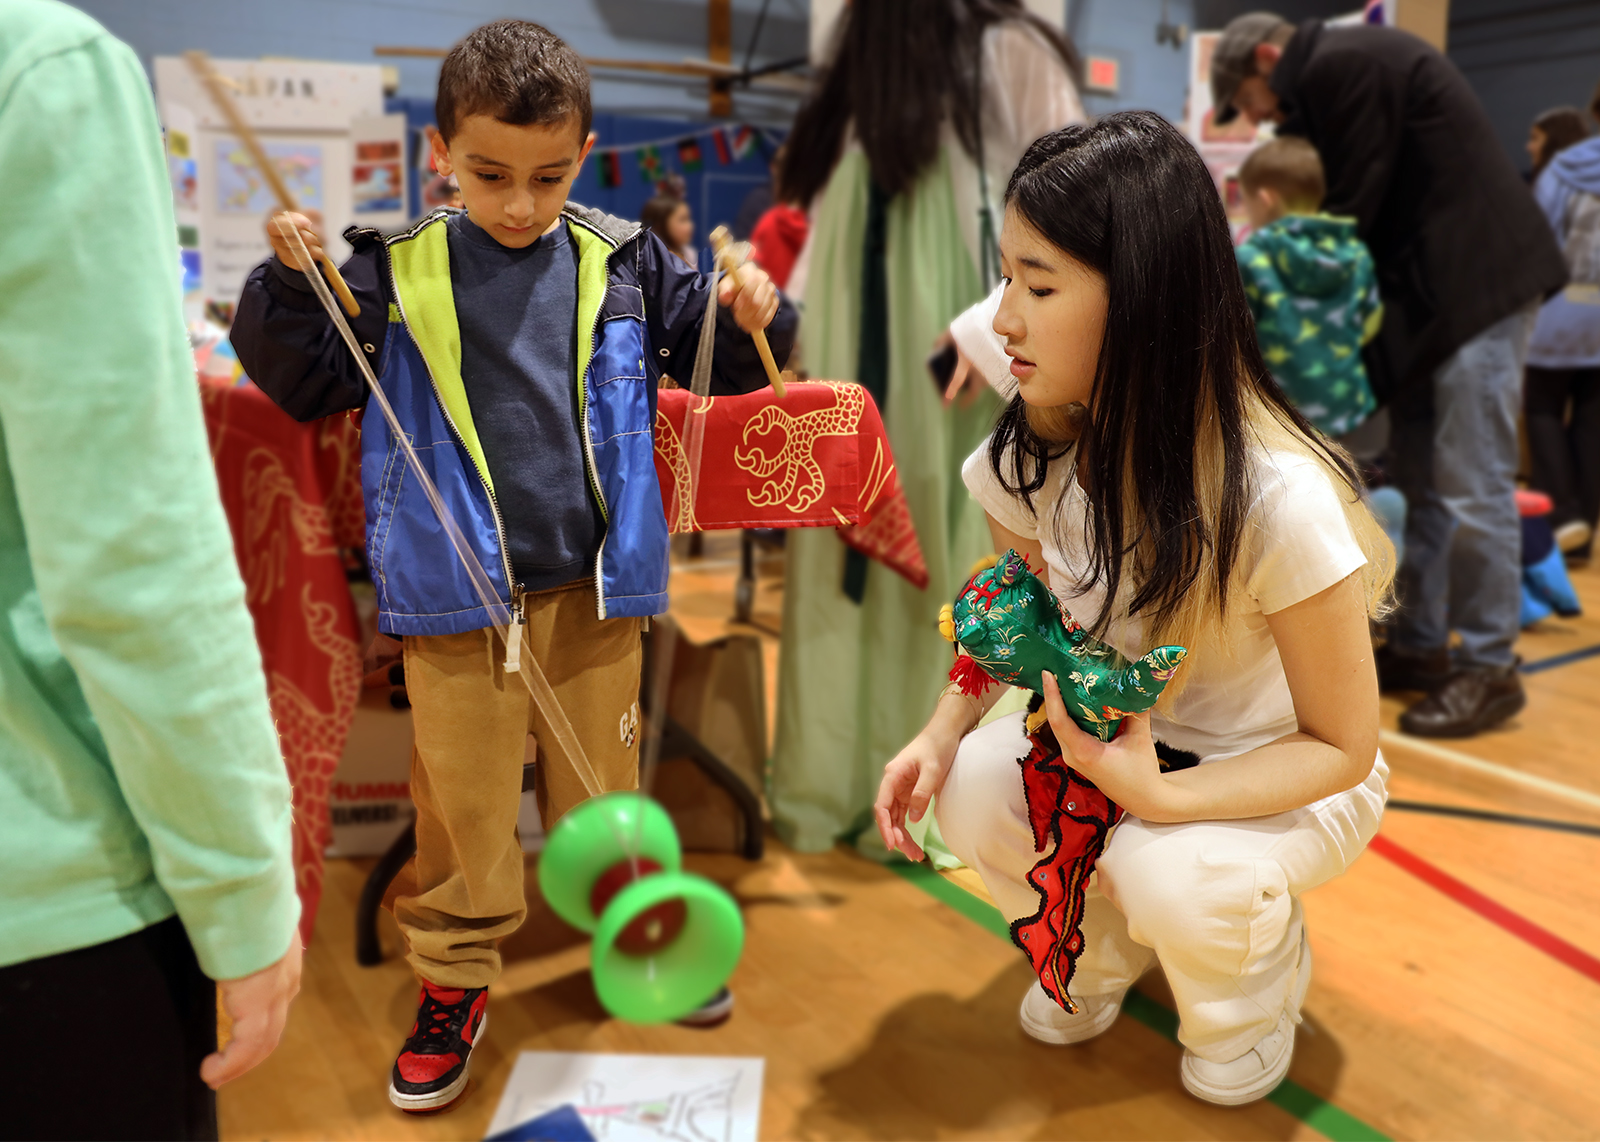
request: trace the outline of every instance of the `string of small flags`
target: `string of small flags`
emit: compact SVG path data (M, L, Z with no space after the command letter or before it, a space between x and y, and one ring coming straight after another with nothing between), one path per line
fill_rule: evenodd
M685 173L695 173L703 168L706 154L701 141L708 139L719 163L725 165L747 158L759 149L769 154L774 144L766 131L745 124L735 127L716 127L679 137L670 137L606 146L597 145L592 152L601 188L620 187L624 180L624 156L631 153L642 181L652 185L661 183L670 173L663 150L676 153L678 164Z

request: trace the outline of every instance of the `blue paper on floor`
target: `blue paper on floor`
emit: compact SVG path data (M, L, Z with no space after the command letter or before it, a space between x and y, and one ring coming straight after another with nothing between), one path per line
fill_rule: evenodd
M568 1104L506 1130L488 1136L485 1142L596 1142L595 1136L589 1131L582 1117L572 1105Z

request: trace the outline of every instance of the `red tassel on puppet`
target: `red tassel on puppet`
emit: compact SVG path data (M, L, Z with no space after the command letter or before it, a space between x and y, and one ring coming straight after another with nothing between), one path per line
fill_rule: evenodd
M994 683L992 679L968 654L958 654L949 673L949 678L959 689L962 694L972 697L981 697Z

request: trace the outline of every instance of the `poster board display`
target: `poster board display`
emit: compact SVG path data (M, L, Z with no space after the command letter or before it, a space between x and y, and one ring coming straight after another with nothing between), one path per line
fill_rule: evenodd
M378 66L295 61L214 59L211 66L230 84L241 115L259 134L264 147L302 207L322 212L330 253L340 262L350 253L339 233L352 222L392 228L405 222L404 195L388 193L406 138L403 116L384 115L381 70ZM271 252L262 225L277 203L265 179L184 58L166 55L155 59L156 93L162 118L168 129L169 165L180 164L174 175L175 202L195 229L199 302L206 312L226 326L247 274ZM173 151L181 136L187 154Z
M200 318L203 308L203 296L201 287L199 237L200 219L198 178L198 140L196 116L186 107L175 104L163 119L169 178L171 182L178 239L186 325Z
M324 855L330 858L382 855L415 817L409 787L413 740L411 711L394 709L387 701L387 692L364 690L356 709L343 754L329 786L331 841Z
M351 175L351 198L352 220L357 225L372 226L385 231L402 228L408 220L406 205L407 179L406 149L408 130L405 114L393 114L351 119L350 130L352 152Z

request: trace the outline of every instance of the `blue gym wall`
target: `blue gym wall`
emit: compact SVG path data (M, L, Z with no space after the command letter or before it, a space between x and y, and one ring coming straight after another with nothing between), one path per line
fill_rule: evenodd
M705 58L707 34L706 0L271 0L71 0L136 49L148 67L151 57L200 48L220 57L254 58L270 55L393 65L399 69L401 97L432 98L436 84L438 59L378 58L372 54L376 45L446 48L479 24L512 16L544 23L587 57L681 62L685 57ZM595 85L596 106L615 113L657 117L705 117L707 106L704 82L670 77L641 78L636 80L599 79ZM757 65L807 54L809 0L772 0L753 59ZM749 93L736 96L736 119L779 124L795 100ZM742 64L762 0L733 0L735 61Z
M613 187L604 186L600 177L601 165L597 154L588 159L571 192L570 200L625 218L638 218L645 201L655 192L641 172L636 148L645 143L655 143L665 170L682 177L697 227L696 240L704 249L710 230L717 225L734 223L746 194L769 181L769 160L781 130L758 129L753 148L745 157L722 165L707 133L715 124L672 119L649 118L596 111L593 127L598 146L620 147L621 183ZM433 98L399 97L388 101L388 111L405 113L413 129L433 124ZM694 134L702 156L701 171L685 171L678 154L676 140ZM420 214L415 156L413 152L410 189L413 214ZM413 130L412 145L419 146L423 137Z
M136 48L147 65L152 57L198 47L218 56L252 58L269 55L393 64L400 72L399 96L431 98L436 81L438 60L374 57L374 45L446 47L483 21L511 16L544 22L586 56L677 62L706 54L706 6L704 0L295 0L276 0L269 4L243 0L75 0L78 5ZM1187 51L1156 44L1153 31L1163 12L1162 0L1068 0L1068 27L1086 53L1115 56L1122 64L1121 91L1115 96L1089 96L1092 112L1143 106L1177 119L1182 114L1187 74ZM595 85L596 108L630 116L704 118L707 106L702 83L669 78L625 81L603 76ZM756 65L807 54L810 0L772 0L753 56ZM736 95L735 119L779 126L796 105L792 99L750 92ZM735 60L743 63L762 0L733 0ZM1169 21L1195 26L1194 0L1171 0L1165 5Z
M75 0L77 5L135 48L148 69L153 58L199 47L215 56L249 58L271 55L395 65L401 84L388 109L405 113L414 127L430 123L439 60L374 56L374 45L446 47L479 24L509 15L545 23L587 57L676 61L706 55L706 8L704 0L415 0L405 3L358 0L280 0L266 5L235 0ZM704 82L648 78L634 83L599 77L593 87L600 147L679 137L710 127ZM768 180L769 134L763 131L758 147L745 158L723 166L708 138L701 134L702 172L683 172L673 142L658 148L667 170L683 173L702 242L713 225L734 220L746 193ZM572 199L632 218L654 189L642 179L634 150L621 153L622 185L602 188L595 161L586 165ZM772 0L753 58L756 64L805 54L808 0ZM737 93L731 126L747 121L781 131L797 101ZM743 63L761 0L734 0L735 59ZM413 168L412 203L417 202Z
M1167 22L1195 27L1194 4L1187 0L1086 0L1068 0L1067 28L1082 54L1115 58L1120 64L1119 91L1114 95L1085 95L1085 108L1092 116L1129 108L1153 110L1174 121L1182 121L1187 92L1189 47L1186 41L1181 50L1156 42L1155 33L1165 8Z
M545 22L585 55L675 62L705 55L706 7L704 0L311 0L76 0L78 5L136 48L144 60L198 46L216 55L252 58L267 54L377 63L371 49L378 44L444 47L486 20L512 15ZM1600 76L1600 3L1595 0L1452 0L1449 53L1484 102L1504 146L1522 166L1526 126L1539 111L1564 102L1584 106ZM1067 26L1085 53L1115 57L1122 64L1121 89L1115 96L1087 96L1091 113L1145 106L1177 120L1184 110L1188 53L1155 43L1154 30L1165 8L1169 22L1215 28L1240 11L1265 7L1294 19L1355 9L1357 0L1167 0L1068 0ZM596 108L627 116L704 119L706 106L703 84L670 78L626 80L603 77L595 83ZM753 57L757 64L805 54L808 40L809 0L773 0ZM782 96L736 95L736 120L783 126L796 103ZM432 98L438 63L429 59L386 59L399 70L401 97ZM733 0L735 59L743 61L762 0Z
M1486 107L1500 141L1520 170L1530 166L1524 147L1530 122L1541 112L1560 104L1586 108L1600 80L1600 3L1589 0L1451 0L1448 52Z
M399 73L399 89L390 109L404 111L416 126L430 121L439 60L374 56L377 45L446 47L482 22L509 15L544 22L587 57L672 61L705 56L706 0L339 0L277 0L270 4L232 0L74 0L135 49L149 68L152 58L198 47L218 57L284 56L393 65ZM1162 0L1069 0L1068 28L1085 54L1111 55L1121 62L1121 89L1116 96L1085 96L1091 114L1131 107L1151 108L1175 120L1183 114L1188 52L1155 43L1155 27L1163 12ZM596 129L601 147L664 138L709 127L704 83L670 78L619 79L602 72L595 82ZM764 148L738 163L721 165L708 139L702 136L703 172L685 175L702 239L711 225L733 219L745 195L767 177ZM753 55L755 65L806 54L809 0L771 0ZM633 218L652 188L641 178L633 151L622 152L622 186L602 189L592 162L574 192L575 199ZM781 134L798 103L782 96L736 91L733 123L750 122ZM734 0L734 60L744 62L762 0ZM1194 25L1192 0L1168 0L1167 17L1172 22ZM679 171L675 145L659 149L668 168Z

